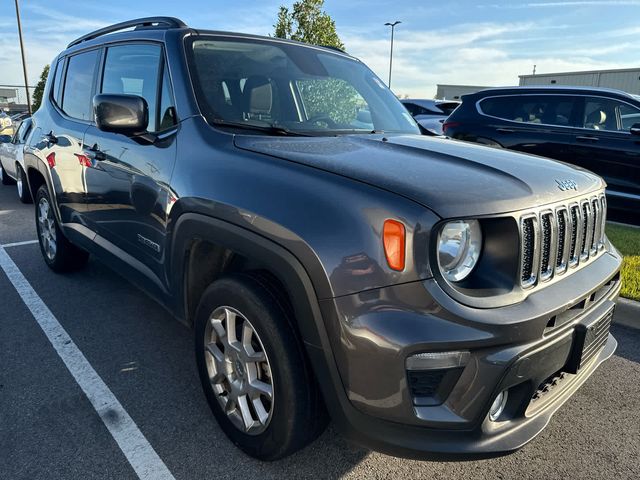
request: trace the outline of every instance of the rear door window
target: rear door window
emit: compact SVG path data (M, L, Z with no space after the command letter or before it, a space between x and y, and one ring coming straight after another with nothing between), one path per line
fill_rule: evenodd
M573 126L572 117L576 104L577 97L566 95L516 95L512 96L490 97L480 100L480 107L483 114L515 122L531 124L539 124L559 126Z
M15 135L14 139L14 143L24 143L31 129L32 121L28 119L22 122Z
M69 58L65 81L61 108L65 113L71 117L87 121L92 121L92 95L99 50L93 50L88 52L75 55Z

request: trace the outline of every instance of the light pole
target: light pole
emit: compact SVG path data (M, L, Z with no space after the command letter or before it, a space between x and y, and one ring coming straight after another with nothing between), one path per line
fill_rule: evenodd
M25 85L27 104L29 113L32 113L31 101L30 96L28 84L28 79L24 48L22 33L20 14L18 0L15 0L15 5L19 37L21 52L23 72Z
M391 28L391 38L390 55L389 70L389 74L388 87L391 88L392 67L393 55L394 33L394 29L396 25L402 23L401 21L396 21L392 23L385 23L385 26L390 26Z

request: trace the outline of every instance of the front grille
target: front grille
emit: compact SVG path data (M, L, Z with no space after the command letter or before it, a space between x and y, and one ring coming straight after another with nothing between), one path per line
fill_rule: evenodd
M567 209L561 208L557 210L558 232L558 247L556 255L556 263L555 268L558 273L563 273L566 269L567 265L565 261L565 249L568 244L566 241L567 229Z
M552 249L554 249L553 239L554 239L552 224L553 214L549 212L541 214L541 233L542 231L541 239L542 245L541 254L540 279L543 281L548 278L553 274L554 266L551 261L553 254Z
M535 248L537 241L535 237L535 229L534 225L535 217L529 217L522 220L522 232L521 279L523 284L536 281L533 274L534 269L533 260L536 255Z
M570 265L572 266L577 265L578 261L578 257L577 252L580 247L578 241L579 238L578 233L581 217L578 205L572 205L570 209L571 213L570 221L571 221L571 240L570 257Z
M591 257L595 257L604 247L604 238L606 215L606 201L604 195L600 195L582 199L578 202L559 205L552 209L544 209L538 212L530 212L521 216L520 223L521 246L520 255L520 280L522 288L529 288L549 280L555 275L560 275L569 269L573 269L587 262Z
M567 378L567 373L559 371L549 377L542 382L532 396L531 401L533 403L540 401L548 394L552 392L555 388L561 385L563 381Z
M583 351L582 352L581 365L587 364L602 348L606 344L609 334L613 315L611 313L601 320L592 328L587 331L585 338Z

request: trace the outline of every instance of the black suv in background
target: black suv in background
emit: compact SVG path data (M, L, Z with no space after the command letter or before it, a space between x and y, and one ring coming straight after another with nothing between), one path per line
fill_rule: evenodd
M444 134L453 138L521 151L556 159L582 167L601 175L607 183L607 197L610 209L618 211L635 222L640 223L640 97L614 90L600 88L554 87L519 87L490 89L464 96L462 105L444 123Z
M419 134L417 124L389 89L360 61L340 51L274 38L192 29L173 17L132 20L94 32L71 43L53 62L40 109L34 114L25 159L41 250L46 264L57 273L83 267L90 253L144 289L194 330L194 346L202 387L220 427L246 453L265 460L280 458L304 446L323 430L329 414L340 430L370 447L401 455L490 455L519 448L539 434L556 411L617 348L609 328L620 285L620 255L605 237L604 181L596 175L558 162Z

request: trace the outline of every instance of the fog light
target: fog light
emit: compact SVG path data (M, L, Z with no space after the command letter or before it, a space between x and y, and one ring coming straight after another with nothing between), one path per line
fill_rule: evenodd
M497 420L503 412L507 402L508 392L505 390L498 394L495 399L490 408L489 413L489 417L491 421L497 421Z

